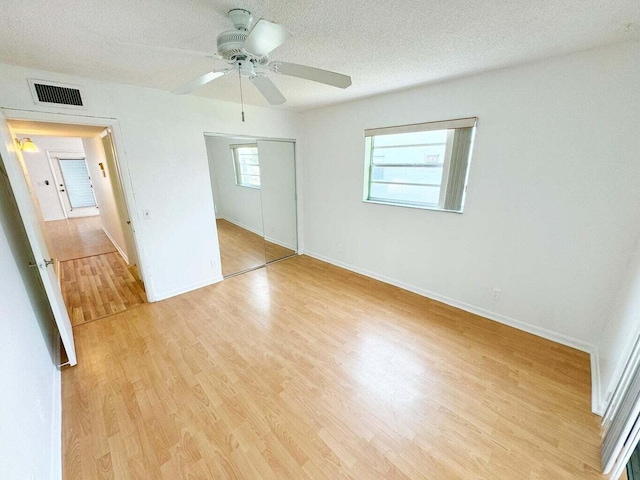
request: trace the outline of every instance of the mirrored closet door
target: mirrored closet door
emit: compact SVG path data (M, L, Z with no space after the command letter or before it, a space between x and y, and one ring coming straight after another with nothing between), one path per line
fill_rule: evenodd
M222 272L225 277L260 267L295 254L297 250L297 219L295 169L295 143L288 141L235 137L211 136L205 137L207 149L221 256Z

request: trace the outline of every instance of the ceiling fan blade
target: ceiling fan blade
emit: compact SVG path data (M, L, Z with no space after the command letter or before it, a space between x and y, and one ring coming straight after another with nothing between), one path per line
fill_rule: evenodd
M207 58L221 58L217 53L206 52L186 49L171 47L129 42L117 41L115 42L104 42L108 45L114 45L128 47L140 48L156 50L156 51L169 53L182 55L197 56Z
M259 76L252 77L251 80L259 91L266 99L271 105L278 105L282 104L287 101L282 94L269 78L263 75L257 75Z
M279 24L268 21L260 18L249 33L242 46L244 50L255 55L261 56L269 54L273 50L285 42L292 34L286 28Z
M212 71L200 76L193 80L183 85L172 91L173 95L174 94L180 95L189 93L222 76L228 74L231 70L222 70L218 71Z
M301 78L341 88L347 88L352 84L351 77L346 75L307 66L283 62L271 62L269 65L274 72L281 74Z

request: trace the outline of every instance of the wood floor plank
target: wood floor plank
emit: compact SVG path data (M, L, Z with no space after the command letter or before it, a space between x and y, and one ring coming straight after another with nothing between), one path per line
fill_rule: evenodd
M277 244L265 240L262 236L240 227L224 219L216 219L220 247L222 272L225 276L258 267L267 263L293 255L295 251Z
M61 262L61 274L60 278L63 298L73 326L77 326L90 321L133 308L146 302L146 296L142 284L118 252Z
M73 218L64 220L50 221L45 222L45 232L48 238L48 244L52 249L51 255L61 262L84 257L116 252L116 248L103 230L100 216L91 216L87 217Z
M63 417L64 475L67 480L99 478L208 479L455 479L605 479L599 472L600 419L591 413L589 355L327 264L302 255L181 296L118 313L75 330L79 365L63 371ZM129 300L129 288L117 287L108 303L120 306ZM98 272L117 268L105 259L91 265ZM67 274L79 284L88 265Z

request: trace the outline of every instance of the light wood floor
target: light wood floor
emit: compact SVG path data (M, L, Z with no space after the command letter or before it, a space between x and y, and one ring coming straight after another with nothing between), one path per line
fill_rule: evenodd
M272 261L294 255L295 251L267 241L263 237L223 219L216 219L221 255L221 264L223 276L226 276L260 266Z
M60 261L65 261L84 257L109 253L117 251L113 244L102 229L100 216L91 216L65 220L45 222L47 234L53 251L51 252L52 256Z
M73 327L84 323L135 307L147 301L144 289L137 275L135 268L130 268L119 253L115 252L102 255L98 255L62 262L60 266L61 273L60 278L64 301Z
M63 371L63 413L64 479L344 479L599 479L599 418L590 413L589 355L303 256L295 257L181 296L129 310L75 330L79 365Z

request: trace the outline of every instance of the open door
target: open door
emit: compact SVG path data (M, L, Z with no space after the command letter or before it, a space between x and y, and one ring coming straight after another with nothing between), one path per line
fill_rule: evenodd
M36 260L35 264L27 266L38 270L55 319L70 366L77 364L72 327L57 280L50 255L41 230L29 186L25 178L15 145L5 117L0 112L0 155L20 213L30 245Z

